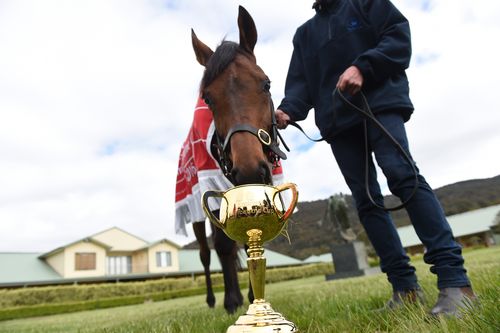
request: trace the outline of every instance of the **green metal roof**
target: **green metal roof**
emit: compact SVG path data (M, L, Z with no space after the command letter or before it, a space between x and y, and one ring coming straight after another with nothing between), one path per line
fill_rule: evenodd
M312 255L304 260L303 263L321 263L325 262L329 263L333 262L333 258L331 253L324 253L326 254L316 255Z
M23 282L31 282L55 280L63 279L62 277L47 264L38 258L41 253L0 253L0 267L3 267L0 271L0 284L14 282L18 283Z
M31 285L47 283L52 284L66 283L74 281L85 281L132 277L132 275L122 276L108 276L93 278L80 278L64 279L47 264L44 260L40 259L41 253L0 253L0 282L0 286L23 285ZM203 272L203 267L199 258L199 250L179 249L179 255L180 271L171 273L172 275L195 273ZM264 255L267 260L267 266L272 267L301 265L303 262L297 259L266 249ZM211 271L222 271L216 252L212 249L211 254L211 263L210 267ZM239 253L242 268L246 268L246 255L243 249ZM143 278L153 274L142 274L137 276Z
M264 256L266 259L266 266L271 267L290 266L304 264L301 260L288 256L282 254L265 248ZM247 255L242 249L242 253L245 263L244 267L246 268L246 261Z
M188 273L195 272L193 273L203 272L203 267L199 255L199 249L183 249L179 251L179 258L180 272L184 272ZM303 264L303 261L273 251L265 248L264 256L266 259L266 266L269 267L290 266ZM212 272L217 271L222 271L222 270L216 251L211 249L211 256L210 269ZM240 250L238 254L243 268L247 268L246 261L247 256L244 250Z
M457 237L485 232L488 231L493 224L496 216L500 211L500 204L488 207L446 217L453 231L454 236ZM413 226L399 227L397 230L402 242L404 248L422 244L415 232Z

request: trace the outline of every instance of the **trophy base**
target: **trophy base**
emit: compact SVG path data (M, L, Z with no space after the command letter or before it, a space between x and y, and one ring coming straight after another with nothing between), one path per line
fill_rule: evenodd
M239 317L235 324L231 326L227 329L226 333L274 333L278 332L283 333L296 333L298 330L295 324L285 319L282 314L276 312L271 308L270 304L262 300L257 300L252 304L250 305L246 314Z

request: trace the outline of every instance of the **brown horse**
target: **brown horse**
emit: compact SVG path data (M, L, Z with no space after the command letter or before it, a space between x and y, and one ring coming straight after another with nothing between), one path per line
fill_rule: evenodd
M253 50L257 40L257 32L253 19L245 9L240 6L238 15L239 43L224 41L213 51L197 38L196 34L192 30L192 44L198 61L205 69L200 88L200 94L212 112L216 130L214 154L227 178L235 185L254 183L271 184L273 167L280 158L286 158L285 154L278 148L278 135L270 93L270 80L257 64ZM237 245L218 228L212 228L214 245L222 266L225 288L224 307L230 314L243 304L243 298L239 287L237 275ZM214 307L215 301L211 284L209 267L210 261L210 252L207 242L204 221L192 223L196 238L200 245L200 257L204 267L207 284L207 304ZM252 291L249 287L249 301L253 301Z

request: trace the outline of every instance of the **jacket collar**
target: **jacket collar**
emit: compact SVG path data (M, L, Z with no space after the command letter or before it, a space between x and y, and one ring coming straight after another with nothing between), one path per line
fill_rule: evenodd
M339 1L337 0L315 0L315 1L313 4L312 8L316 10L317 13L323 12L327 12L330 7L331 7Z

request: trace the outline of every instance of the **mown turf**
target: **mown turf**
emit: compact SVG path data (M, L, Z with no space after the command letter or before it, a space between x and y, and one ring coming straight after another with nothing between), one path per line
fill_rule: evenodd
M500 247L476 250L465 254L467 268L475 290L480 295L481 303L479 308L464 313L462 319L446 318L432 320L427 316L427 312L437 297L437 291L435 287L436 277L428 272L428 266L420 262L415 262L419 276L427 301L424 306L413 306L393 312L375 312L389 298L391 291L384 275L380 275L327 282L322 276L273 284L266 286L266 298L275 309L297 324L301 332L314 333L349 332L406 332L500 332ZM195 296L161 302L121 307L117 308L0 322L0 332L27 332L54 333L58 332L105 333L146 333L150 332L175 333L197 332L202 333L222 333L245 311L247 304L237 314L230 316L225 313L221 305L222 293L216 293L218 302L215 309L208 309L204 302L204 296Z

